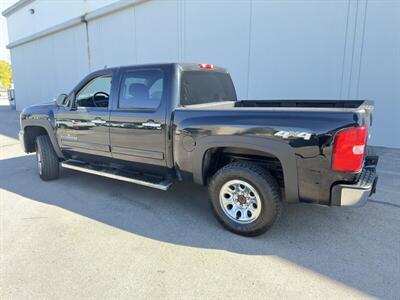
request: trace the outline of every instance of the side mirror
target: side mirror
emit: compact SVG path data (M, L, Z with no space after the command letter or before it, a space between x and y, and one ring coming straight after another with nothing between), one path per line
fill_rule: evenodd
M57 97L57 98L55 102L57 106L62 106L64 105L66 100L68 96L68 95L63 93L61 94Z

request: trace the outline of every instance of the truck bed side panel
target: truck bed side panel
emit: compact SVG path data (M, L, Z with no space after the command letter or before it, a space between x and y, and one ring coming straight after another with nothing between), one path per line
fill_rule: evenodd
M296 173L298 184L298 197L297 201L316 202L329 205L330 189L333 183L339 181L352 182L357 179L357 174L337 172L332 172L331 167L332 141L335 133L343 128L358 125L364 121L355 113L347 111L318 112L308 111L270 111L259 109L255 110L229 109L216 110L179 108L175 111L174 118L175 135L174 140L174 157L176 166L181 172L190 177L193 173L193 179L198 182L201 175L202 170L196 167L193 155L194 149L201 149L205 151L210 147L225 147L227 137L246 137L246 142L242 144L243 148L251 148L251 141L257 146L260 139L281 144L283 153L286 147L291 148L296 164L297 170L291 170ZM276 149L269 148L266 142L263 151L278 157ZM188 141L192 141L193 149L188 149L187 145ZM212 137L213 143L207 144L206 141ZM281 161L283 166L287 161ZM290 183L285 181L285 187ZM221 141L219 146L217 140Z

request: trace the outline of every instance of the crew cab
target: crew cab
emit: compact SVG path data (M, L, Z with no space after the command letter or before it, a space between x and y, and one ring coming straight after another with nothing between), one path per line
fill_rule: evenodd
M269 229L282 213L282 202L293 203L305 202L331 206L355 206L363 204L375 190L377 181L376 166L379 159L366 144L372 122L373 101L356 100L238 100L232 80L226 69L208 64L167 63L106 68L89 74L68 94L61 94L54 102L26 107L20 115L20 141L26 153L36 152L39 175L44 180L56 179L62 167L166 190L176 181L188 181L207 186L213 210L221 224L235 233L250 236L258 235Z

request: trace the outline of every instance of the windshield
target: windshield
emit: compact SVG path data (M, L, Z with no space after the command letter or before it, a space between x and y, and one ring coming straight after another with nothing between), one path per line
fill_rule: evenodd
M181 105L188 105L208 103L212 102L231 101L236 101L236 93L230 76L226 73L202 71L185 71L182 73L181 86Z

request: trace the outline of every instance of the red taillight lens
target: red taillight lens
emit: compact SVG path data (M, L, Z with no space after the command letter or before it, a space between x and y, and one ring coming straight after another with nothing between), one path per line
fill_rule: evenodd
M201 69L212 69L215 67L211 64L198 64L198 67Z
M367 136L368 132L368 128L365 126L355 127L343 130L337 133L334 139L332 169L336 171L357 172L361 170L364 157Z

